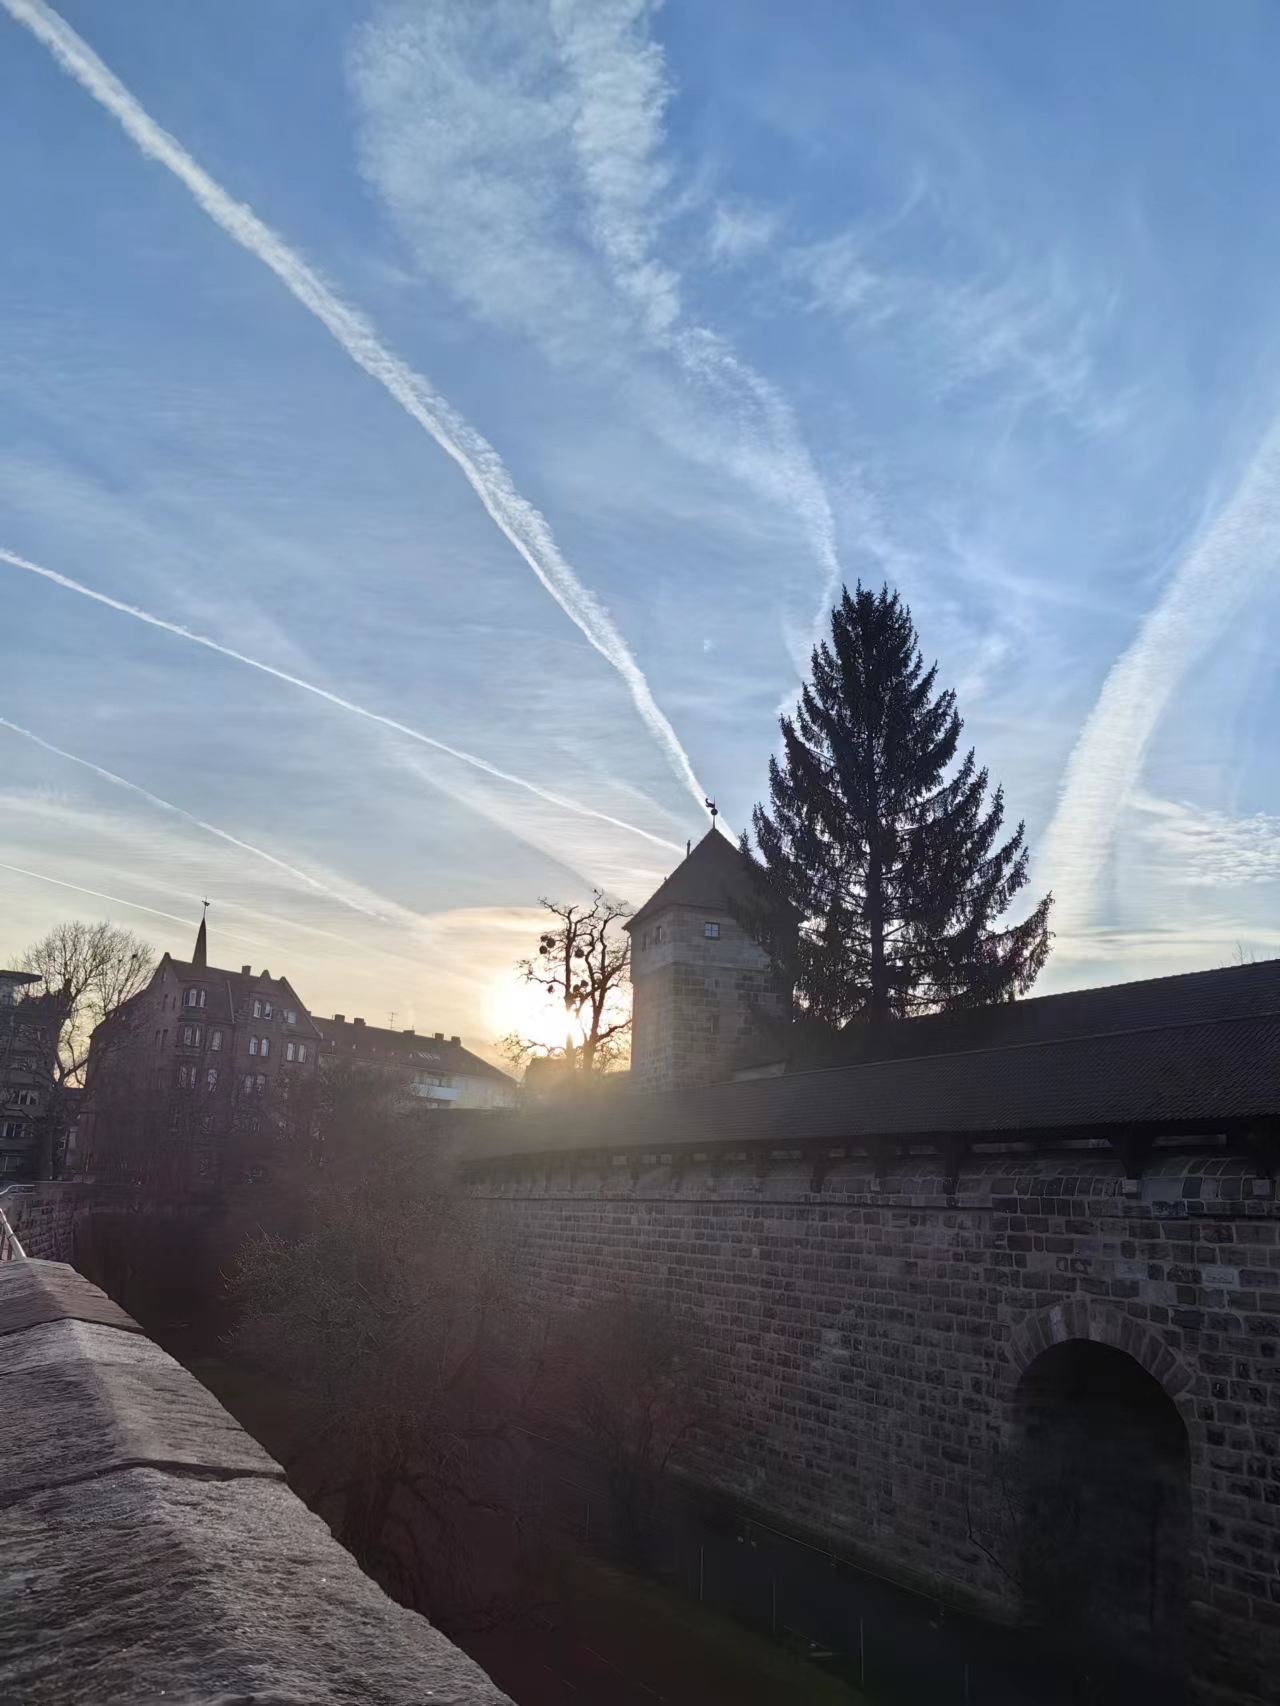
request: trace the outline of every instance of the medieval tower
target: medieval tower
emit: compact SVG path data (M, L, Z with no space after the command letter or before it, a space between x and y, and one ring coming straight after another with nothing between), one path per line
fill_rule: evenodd
M760 1034L762 1022L777 1018L780 1004L770 982L768 958L735 920L734 906L752 897L750 879L742 852L714 827L631 920L633 1004L632 1081L639 1090L657 1090L727 1079Z

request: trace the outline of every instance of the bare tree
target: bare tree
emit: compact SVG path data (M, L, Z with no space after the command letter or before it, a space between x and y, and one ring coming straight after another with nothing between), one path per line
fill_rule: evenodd
M525 982L540 988L564 1012L565 1044L547 1047L513 1033L502 1041L503 1052L516 1064L541 1056L561 1060L566 1070L586 1074L608 1070L622 1056L631 1022L626 992L630 979L630 940L622 926L632 909L595 889L590 904L541 901L550 918L540 937L537 955L517 961L517 972Z
M152 948L134 933L105 921L93 924L75 920L57 926L23 955L20 967L39 976L44 993L60 999L65 1009L54 1072L58 1085L82 1086L93 1030L143 987L149 978L156 959Z
M317 1143L288 1182L286 1213L247 1239L232 1269L232 1288L243 1312L230 1347L288 1386L295 1404L297 1436L285 1463L300 1492L330 1521L340 1539L396 1596L456 1628L497 1616L508 1591L495 1590L469 1539L477 1509L510 1523L500 1463L537 1371L541 1343L537 1326L510 1276L506 1255L488 1238L473 1206L450 1192L440 1160L425 1146L421 1121L368 1079L354 1076L330 1095Z
M39 991L56 1018L56 1044L37 1055L41 1082L40 1145L40 1177L51 1177L59 1164L56 1158L70 1122L69 1111L73 1093L84 1087L93 1030L115 1013L147 982L155 960L152 947L128 930L104 921L93 925L78 920L58 925L23 954L20 967L40 978Z

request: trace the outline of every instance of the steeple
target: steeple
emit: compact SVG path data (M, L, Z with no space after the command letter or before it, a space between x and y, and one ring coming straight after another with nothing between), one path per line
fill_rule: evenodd
M209 903L206 899L203 903L204 910L198 932L191 963L193 967L197 967L203 969L207 967L207 937L206 916Z

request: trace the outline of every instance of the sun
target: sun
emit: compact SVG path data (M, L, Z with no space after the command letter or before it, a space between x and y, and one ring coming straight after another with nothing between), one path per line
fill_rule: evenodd
M563 1048L566 1038L566 1022L563 1008L542 990L508 974L498 979L490 987L486 1011L496 1039L501 1039L514 1034L543 1048ZM581 1032L573 1025L571 1033L575 1043L581 1042Z

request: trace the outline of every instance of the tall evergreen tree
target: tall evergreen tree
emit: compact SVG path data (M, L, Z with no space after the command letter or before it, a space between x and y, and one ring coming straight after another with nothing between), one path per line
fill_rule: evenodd
M753 810L760 903L743 922L770 952L778 981L794 990L797 1012L828 1027L978 1006L1008 999L1029 989L1049 954L1048 895L1020 923L999 922L1028 879L1023 825L1002 841L1003 790L988 797L988 773L977 768L972 750L955 764L962 725L953 691L935 691L936 667L924 669L910 610L886 587L877 595L859 585L852 597L845 588L831 618L830 639L819 644L794 717L782 717L783 755L770 761L770 806Z

